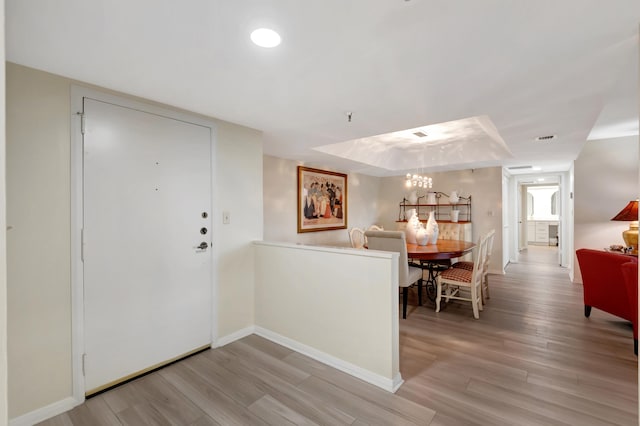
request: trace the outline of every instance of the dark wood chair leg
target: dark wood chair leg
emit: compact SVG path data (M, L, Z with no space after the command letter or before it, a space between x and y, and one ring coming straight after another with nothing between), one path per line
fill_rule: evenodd
M406 319L407 304L408 296L408 287L403 287L403 319Z
M585 305L584 308L584 314L587 319L590 315L592 306Z
M634 352L637 357L638 354L638 340L636 339L634 339Z
M418 302L419 306L422 306L422 290L423 282L421 278L417 283L418 287Z

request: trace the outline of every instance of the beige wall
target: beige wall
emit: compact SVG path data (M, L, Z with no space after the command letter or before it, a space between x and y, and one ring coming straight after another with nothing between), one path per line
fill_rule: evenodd
M217 255L218 303L218 337L223 337L250 326L254 326L254 304L253 257L251 253L251 241L263 239L263 205L262 182L263 177L262 160L262 132L221 121L217 121L217 147L216 184L218 217L212 219L219 224L213 228L219 233L214 243ZM230 212L230 224L222 225L222 211Z
M5 137L6 133L5 118L5 100L6 98L5 85L0 88L0 112L0 425L6 425L8 422L7 361L7 279L6 262L7 258L6 247L6 164L5 149L6 145ZM4 60L5 56L4 47L4 42L0 44L0 81L5 81L5 71ZM4 4L4 0L0 0L0 34L4 35ZM3 42L4 36L0 38Z
M348 233L343 230L297 234L297 221L296 214L297 166L302 163L264 155L264 239L270 241L293 242L306 244L349 245ZM474 242L480 234L493 228L497 231L495 241L502 242L502 169L498 167L446 172L430 174L434 181L433 190L448 193L455 189L465 196L472 195L472 215ZM387 229L396 229L399 210L399 204L408 193L404 185L404 176L381 178L357 174L350 174L348 184L349 215L348 220L348 227L367 227L374 223L383 225ZM502 244L495 243L492 258L502 259ZM492 273L503 273L499 262L492 262Z
M70 89L73 82L68 79L9 63L7 67L7 208L8 226L12 226L7 237L8 287L9 417L16 417L72 396L71 359L70 204ZM214 308L218 323L217 335L221 337L253 324L253 275L237 273L252 270L250 251L250 241L262 239L262 136L258 131L216 120L217 126L214 201L214 247L217 265L218 309ZM222 210L231 211L231 225L222 225Z
M628 222L610 221L629 201L638 197L639 191L638 179L639 169L638 135L613 139L587 141L583 149L574 164L574 249L587 248L601 249L612 244L624 244L621 233L630 226ZM578 264L575 259L574 281L582 282Z
M70 153L69 82L61 78L8 63L7 68L7 223L10 229L7 233L8 295L9 416L13 417L60 400L72 394L71 362L70 245Z
M492 254L492 259L502 259L502 169L498 167L476 169L434 173L427 174L433 179L433 186L432 191L438 191L449 194L456 189L464 197L472 196L472 217L473 241L477 241L478 237L492 229L496 230L495 241ZM399 204L404 197L408 197L409 192L404 185L404 176L382 178L379 196L379 204L377 222L382 223L386 229L396 229L399 214ZM491 261L491 273L503 273L500 263ZM421 189L418 193L421 197L425 191Z
M270 241L290 242L319 245L323 244L349 246L348 230L339 230L304 233L297 234L297 166L303 163L290 160L264 155L264 239ZM347 224L349 228L354 227L365 228L376 222L378 206L378 193L380 182L380 178L353 173L348 175L348 211Z

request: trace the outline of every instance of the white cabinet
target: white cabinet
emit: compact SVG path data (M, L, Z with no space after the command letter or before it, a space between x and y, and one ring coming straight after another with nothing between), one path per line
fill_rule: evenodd
M538 244L549 244L550 240L550 235L554 235L555 238L555 233L550 233L550 227L557 227L553 229L557 229L558 221L528 221L527 228L527 239L529 243Z
M548 222L538 222L538 220L535 224L535 242L540 243L548 243L549 239L549 226Z

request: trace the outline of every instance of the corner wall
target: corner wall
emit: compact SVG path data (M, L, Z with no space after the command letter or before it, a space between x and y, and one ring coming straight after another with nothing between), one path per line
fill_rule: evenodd
M70 211L70 151L69 82L59 77L7 63L7 223L8 313L9 417L11 418L72 396L71 359Z
M72 397L71 346L70 215L70 86L83 83L7 62L7 223L12 227L7 234L8 292L8 314L9 418L15 418L47 407L56 406ZM206 117L216 122L216 144L214 174L217 185L214 189L214 233L217 291L214 301L214 311L218 323L217 336L222 337L254 324L254 291L253 274L238 273L252 270L251 241L262 239L262 137L259 131ZM222 210L231 212L231 224L222 225ZM121 96L153 104L149 101L116 93ZM110 91L83 84L89 87L114 94Z
M574 164L574 253L574 282L583 282L575 255L575 250L582 248L602 249L612 244L624 244L621 233L629 227L629 222L615 222L610 220L630 201L637 198L639 193L638 177L639 169L638 164L639 160L638 136L587 141Z
M7 424L8 420L7 377L8 372L7 359L7 273L6 266L7 262L6 243L6 143L6 121L5 123L6 100L5 85L0 88L0 200L0 425ZM5 59L4 41L0 46L0 81L5 81ZM4 34L4 0L0 0L0 34Z

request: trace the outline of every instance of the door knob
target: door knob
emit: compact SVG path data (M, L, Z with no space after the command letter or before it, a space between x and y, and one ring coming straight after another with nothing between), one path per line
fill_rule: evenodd
M195 247L198 249L202 250L206 250L208 247L208 246L207 242L201 242L199 246Z

